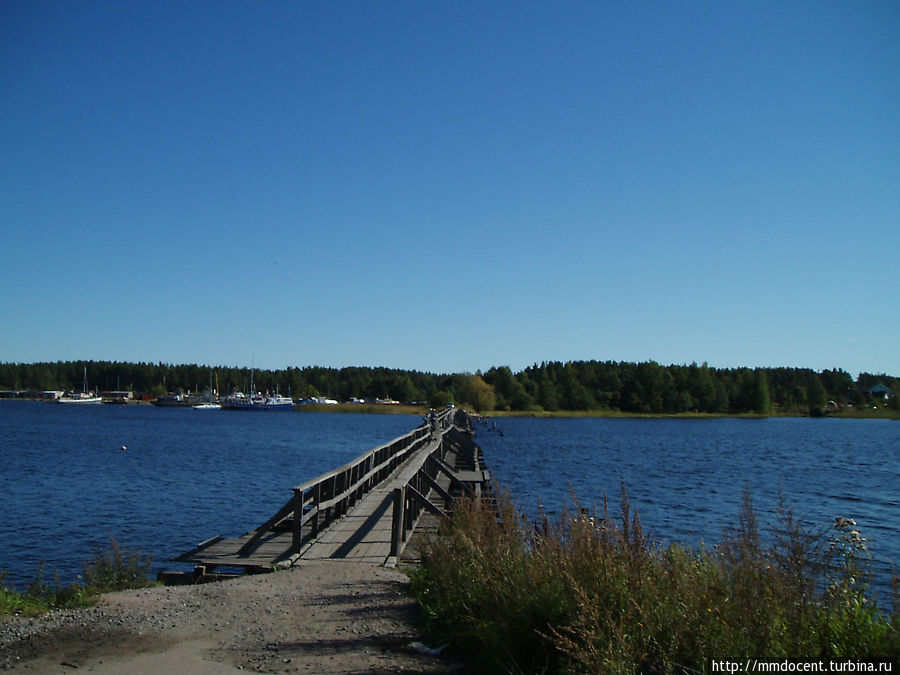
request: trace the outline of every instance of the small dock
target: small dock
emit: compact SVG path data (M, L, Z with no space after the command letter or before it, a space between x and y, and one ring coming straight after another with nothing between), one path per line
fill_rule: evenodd
M429 422L400 437L366 452L349 463L293 488L291 499L267 521L237 538L213 537L173 559L178 562L194 564L193 580L200 580L216 575L221 569L237 569L250 573L266 572L299 564L305 560L342 559L393 565L402 557L407 542L424 514L442 518L447 516L454 498L464 493L481 495L491 490L490 474L485 467L480 448L474 443L470 419L466 413L457 409L446 409Z

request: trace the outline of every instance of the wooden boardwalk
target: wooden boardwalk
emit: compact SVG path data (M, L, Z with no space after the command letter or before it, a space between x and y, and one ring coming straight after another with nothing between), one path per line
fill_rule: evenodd
M463 411L447 410L435 422L433 430L425 425L387 444L369 451L350 463L293 489L294 497L267 522L237 538L215 537L172 560L195 564L194 579L202 579L215 570L235 567L254 574L315 560L338 559L393 565L402 554L406 543L424 512L438 518L445 516L453 497L466 490L476 495L489 488L490 478L483 465L480 449L472 442L470 420Z
M396 478L369 492L368 496L350 512L323 532L300 556L300 560L315 560L327 558L337 558L373 562L383 564L391 554L393 492L396 486Z

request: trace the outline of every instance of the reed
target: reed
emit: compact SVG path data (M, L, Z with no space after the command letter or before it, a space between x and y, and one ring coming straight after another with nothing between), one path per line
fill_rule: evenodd
M466 655L473 668L484 672L649 673L706 672L712 658L898 658L900 654L900 603L895 589L892 613L885 612L868 593L865 541L849 519L839 519L823 532L806 532L782 501L776 513L778 523L768 544L763 542L751 498L746 492L737 524L724 533L718 546L693 550L677 545L659 547L647 536L622 487L619 516L613 518L605 501L598 513L574 506L556 520L543 517L535 524L523 516L505 491L499 490L497 508L466 499L456 503L453 518L425 552L422 568L413 574L413 588L423 609L426 628L436 641L450 642Z

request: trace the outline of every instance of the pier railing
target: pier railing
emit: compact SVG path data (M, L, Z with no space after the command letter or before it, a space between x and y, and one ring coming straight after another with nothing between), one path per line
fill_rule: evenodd
M446 410L436 416L434 433L427 422L407 434L366 452L348 463L293 488L293 496L273 517L248 534L253 534L238 550L238 555L248 555L266 534L273 531L292 531L292 552L296 555L300 553L304 543L315 539L319 533L350 510L354 505L395 471L404 461L431 443L439 450L441 433L452 410Z
M440 440L434 448L413 460L402 472L397 480L398 485L393 491L392 530L390 556L396 559L403 553L409 534L415 527L420 517L427 511L442 518L449 514L429 498L431 492L435 493L446 507L452 502L453 495L464 493L480 497L482 488L491 482L489 473L483 469L479 450L472 440L469 418L463 413L455 413L447 419L453 419L458 426L449 426L446 432L441 433ZM461 458L461 463L470 468L460 471L447 462L448 455L454 457L454 464ZM438 481L442 475L444 480Z

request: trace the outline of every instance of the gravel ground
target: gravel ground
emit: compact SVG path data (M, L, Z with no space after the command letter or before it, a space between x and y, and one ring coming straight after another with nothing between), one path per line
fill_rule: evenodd
M254 672L344 674L381 673L466 673L465 669L446 655L429 655L416 630L417 608L408 591L408 579L402 572L370 564L335 560L304 564L287 571L193 586L161 587L106 594L97 606L83 610L58 611L37 619L16 618L0 624L0 668L26 673L70 673L75 670L99 673L181 673L199 675L247 671Z

